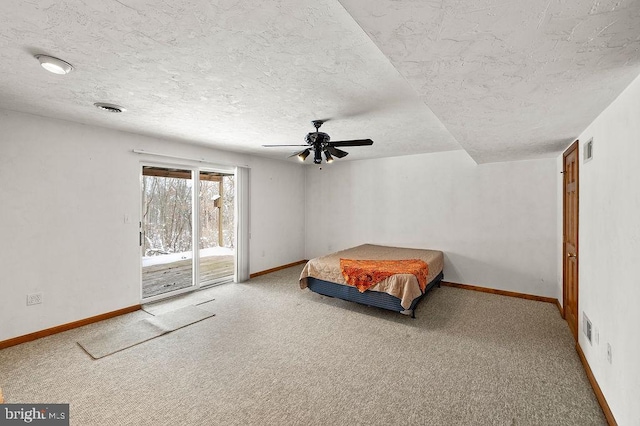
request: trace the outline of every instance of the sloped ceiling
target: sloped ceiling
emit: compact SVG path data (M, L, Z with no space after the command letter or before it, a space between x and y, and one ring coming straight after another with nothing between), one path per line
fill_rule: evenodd
M263 144L301 144L314 119L332 118L321 129L336 139L372 138L374 146L350 148L347 160L465 149L478 163L555 156L601 112L640 72L640 2L533 2L397 1L383 0L223 1L189 0L36 1L4 0L0 17L0 108L24 112L276 158L286 158L293 148L262 148ZM33 56L39 52L59 57L73 64L76 70L64 77L43 71ZM109 114L92 107L94 102L112 102L128 108L124 114Z
M565 147L637 77L640 71L640 1L610 0L523 0L507 1L489 0L477 1L455 0L426 1L406 0L340 0L346 8L426 104L432 109L467 152L479 163L554 156Z

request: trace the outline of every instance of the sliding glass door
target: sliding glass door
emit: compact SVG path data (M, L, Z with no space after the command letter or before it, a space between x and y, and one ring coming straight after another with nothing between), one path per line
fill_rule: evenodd
M199 286L205 286L233 280L235 257L235 222L234 218L235 200L235 182L233 174L216 172L200 171L199 176L200 187L199 196L200 213L199 218L200 225L199 230Z
M233 280L235 268L236 249L235 196L235 176L233 172L222 172L210 170L195 170L145 165L142 169L142 210L140 226L140 241L142 260L142 297L146 302L202 287Z
M194 286L193 246L193 192L194 184L191 170L172 169L144 166L142 181L142 219L141 223L142 269L142 298L148 298L188 288Z

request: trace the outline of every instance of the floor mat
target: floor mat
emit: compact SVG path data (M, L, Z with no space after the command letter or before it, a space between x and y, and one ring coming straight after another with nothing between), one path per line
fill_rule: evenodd
M131 347L213 316L216 314L195 306L187 306L150 318L144 319L128 325L119 327L99 335L77 342L93 359L98 359Z

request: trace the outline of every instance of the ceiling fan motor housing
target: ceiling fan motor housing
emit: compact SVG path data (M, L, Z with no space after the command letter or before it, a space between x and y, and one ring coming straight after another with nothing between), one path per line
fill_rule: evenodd
M322 150L320 149L315 149L314 152L314 161L313 159L314 164L321 164L322 162L322 158L321 153L322 155Z
M329 143L330 139L329 135L323 132L311 132L313 133L308 133L305 138L305 142L310 145L315 145L316 143L321 144Z

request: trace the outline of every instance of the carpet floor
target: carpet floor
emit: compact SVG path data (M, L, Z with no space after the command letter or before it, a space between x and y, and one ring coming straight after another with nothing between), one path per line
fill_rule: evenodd
M198 306L214 311L216 316L98 360L91 359L75 342L151 316L142 310L0 351L0 383L8 403L70 403L71 425L383 425L400 424L433 425L602 425L606 423L575 350L572 335L554 305L448 287L436 288L417 306L417 320L395 313L321 296L297 287L301 265L259 277L242 284L228 284L204 290L196 296L216 299Z

